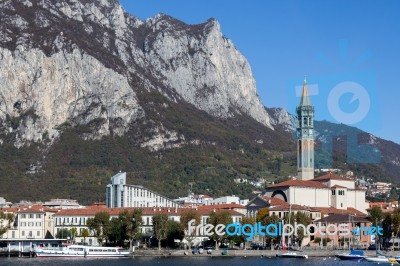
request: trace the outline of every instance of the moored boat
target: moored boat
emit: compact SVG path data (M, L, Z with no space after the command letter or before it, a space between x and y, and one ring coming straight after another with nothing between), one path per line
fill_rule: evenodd
M288 252L277 254L276 253L276 257L285 258L300 258L307 259L308 257L308 255L306 254L300 254L296 252L288 251Z
M130 253L129 251L121 248L115 247L101 247L95 246L73 245L65 246L57 249L47 248L40 248L35 250L36 257L127 257Z
M361 250L351 250L350 253L346 253L334 255L337 257L342 260L361 260L365 258L366 258L363 251Z
M364 259L367 261L371 262L386 263L393 263L391 262L390 262L390 258L389 258L385 256L379 256L375 257L365 257Z

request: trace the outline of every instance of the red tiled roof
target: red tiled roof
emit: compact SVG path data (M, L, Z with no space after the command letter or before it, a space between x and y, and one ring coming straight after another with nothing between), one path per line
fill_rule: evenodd
M354 181L354 179L352 179L345 177L337 175L332 173L328 173L328 174L318 177L317 177L312 180L317 181L322 181L334 179L335 180L341 180L350 181Z
M64 209L55 214L55 216L93 216L99 212L106 212L113 216L118 216L123 210L131 211L135 209L142 209L142 215L166 214L170 216L180 215L184 212L194 209L199 212L200 215L207 215L215 210L212 208L207 209L189 208L175 208L171 207L155 208L150 207L138 208L108 208L93 206L88 208L76 209ZM242 214L238 212L233 210L223 209L215 209L216 212L226 211L230 213L235 216L242 216Z
M302 206L297 204L290 204L292 205L287 204L287 205L278 206L274 206L268 209L271 211L290 211L290 210L294 211L298 210L299 211L304 210L302 211L309 210L310 210L310 208L306 206Z
M313 211L317 211L323 214L351 214L356 215L365 216L365 214L358 210L350 207L345 210L343 209L339 209L331 207L312 207L311 210Z
M269 186L268 188L281 187L288 187L292 186L303 187L325 188L329 188L327 186L319 182L310 180L288 180L283 182Z
M16 213L29 213L48 212L56 212L59 210L54 208L45 207L41 205L33 205L31 206L25 206L6 208L0 208L0 211Z
M242 205L238 204L218 204L214 205L204 205L198 206L198 209L245 209L246 207Z
M267 202L272 206L284 206L289 205L288 203L281 199L272 197L264 196L259 196L261 199Z

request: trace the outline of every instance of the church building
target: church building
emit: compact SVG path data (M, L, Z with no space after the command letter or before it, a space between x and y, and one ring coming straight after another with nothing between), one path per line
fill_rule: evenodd
M320 177L314 178L314 108L311 104L308 91L306 79L304 81L300 103L296 110L297 115L296 124L297 150L297 179L286 181L272 185L266 188L265 196L280 199L290 204L294 204L311 207L326 207L346 210L349 208L353 208L364 213L368 207L365 200L365 190L360 189L355 186L355 180L330 173Z

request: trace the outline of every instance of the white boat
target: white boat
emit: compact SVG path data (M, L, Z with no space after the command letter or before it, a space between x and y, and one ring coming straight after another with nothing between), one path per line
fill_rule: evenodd
M390 258L385 256L378 256L376 257L369 257L363 258L367 261L371 262L386 263L396 263L396 260L394 258Z
M48 248L39 248L35 250L36 257L127 257L130 253L129 251L118 247L103 247L95 246L73 245L67 245L69 246L64 246L57 249Z
M289 251L288 252L277 254L276 253L276 257L285 258L300 258L307 259L308 257L308 255L304 254L299 254L295 252Z

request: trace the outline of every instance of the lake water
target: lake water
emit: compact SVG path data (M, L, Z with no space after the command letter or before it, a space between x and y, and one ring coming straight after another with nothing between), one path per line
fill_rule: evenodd
M374 265L374 263L353 261L342 261L331 258L290 259L285 259L258 257L249 257L245 258L237 257L146 257L124 258L90 259L92 258L81 259L71 258L73 259L57 258L10 258L0 257L0 266L18 265L31 266L41 265L74 266L78 266L82 265L89 266L114 266L141 265L146 266L161 265L172 266L181 265L200 266L204 265L211 266L240 266L244 265L253 266L263 266L267 265L282 266L288 266L292 265L301 266L328 265L340 265L353 266Z

